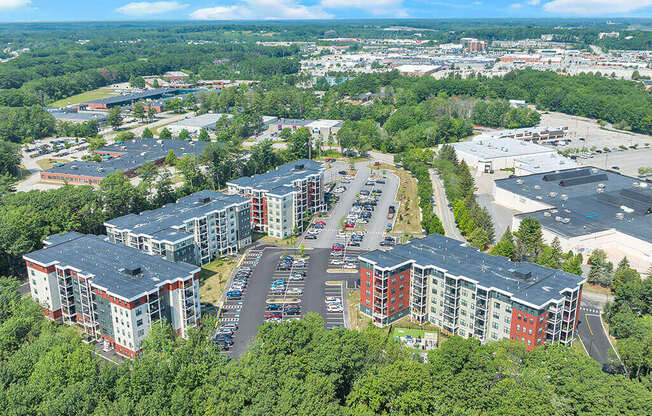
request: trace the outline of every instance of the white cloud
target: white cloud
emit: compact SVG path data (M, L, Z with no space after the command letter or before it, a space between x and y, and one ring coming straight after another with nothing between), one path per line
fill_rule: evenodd
M556 14L587 15L622 15L632 11L646 8L652 6L652 0L621 0L617 1L613 0L553 0L543 5L543 9L548 12Z
M348 9L352 8L361 9L377 16L407 17L408 13L402 7L403 0L321 0L321 6L326 9Z
M514 3L510 5L511 8L518 9L522 8L522 4L518 3Z
M9 10L16 9L29 5L31 2L31 0L0 0L0 10Z
M125 15L136 16L151 15L165 13L182 9L188 7L188 4L184 4L174 1L159 1L157 2L131 2L115 10L117 12Z
M198 20L232 20L255 19L308 19L333 18L334 16L326 12L319 6L306 6L298 3L294 0L242 0L238 3L227 6L220 6L199 9L191 13L190 18Z
M527 3L527 4L532 6L536 6L540 4L540 0L528 0Z

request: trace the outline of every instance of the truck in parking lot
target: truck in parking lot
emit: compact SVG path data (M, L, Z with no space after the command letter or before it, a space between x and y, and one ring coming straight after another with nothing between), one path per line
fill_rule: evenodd
M395 207L392 205L390 205L388 209L388 213L387 217L388 219L392 219L394 217L395 213Z

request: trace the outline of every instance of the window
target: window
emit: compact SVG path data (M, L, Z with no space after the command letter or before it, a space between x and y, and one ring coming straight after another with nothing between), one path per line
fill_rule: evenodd
M396 308L394 307L393 306L390 310L390 314L391 313L395 312Z
M468 315L467 314L466 310L462 309L461 311L461 315L464 316Z
M136 310L135 315L138 316L142 315L142 310L143 309L139 308L137 309Z
M461 300L461 305L463 306L467 306L467 301L463 300Z
M434 306L431 306L431 311L432 313L436 313L436 310Z
M391 289L391 293L394 294L396 293L396 288L395 287Z
M396 298L394 297L393 297L390 299L390 303L395 303Z
M491 335L492 339L497 340L498 338L497 334L494 332L493 331Z
M370 281L366 281L365 283L367 287L371 287L371 282Z
M369 290L365 290L365 294L368 296L371 294Z
M366 272L366 276L369 277L370 277L370 272Z
M498 313L494 312L493 314L493 318L496 319L500 319L500 315Z
M468 294L467 290L464 290L463 288L462 292L462 296L465 296L465 298Z
M494 329L498 329L499 326L497 325L499 324L494 322L492 325L492 326Z
M399 298L398 296L399 299L403 299L404 295L405 294L399 294Z
M505 334L509 334L510 332L509 328L505 328L504 331Z
M529 335L532 335L532 329L529 329L528 332Z
M137 320L136 324L138 325L136 326L141 326L143 322L142 319L138 319L140 320Z
M522 320L522 315L520 314L518 314L518 320Z
M532 318L529 319L530 324L533 324L534 323L534 319Z
M461 320L461 324L462 326L466 326L466 321L465 320Z
M520 324L517 324L516 327L517 331L520 331Z
M500 309L500 303L498 302L494 302L494 308L496 309Z
M506 316L504 320L505 322L505 323L509 324L511 321L510 317Z
M367 299L366 298L365 303L368 307L370 304L370 303L369 299Z
M405 286L404 285L400 285L399 288L399 290L403 290Z
M392 278L391 283L394 284L396 283L396 278Z
M141 338L144 334L144 330L142 329L138 331L138 336L141 336Z
M402 274L399 278L400 281L403 281L405 276L403 275Z
M436 294L438 293L437 289L433 288L432 288L431 292L433 293L431 294Z
M531 344L531 340L527 340L527 345L530 346Z

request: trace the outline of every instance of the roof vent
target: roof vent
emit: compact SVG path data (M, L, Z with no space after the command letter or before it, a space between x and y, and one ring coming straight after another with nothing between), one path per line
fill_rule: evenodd
M304 164L296 164L294 167L295 170L303 170L304 168Z
M199 197L199 202L203 204L205 204L211 201L211 198L209 197L201 197L200 199Z
M135 277L141 274L141 268L139 267L133 266L135 267L130 267L122 268L120 271L124 274L131 277Z

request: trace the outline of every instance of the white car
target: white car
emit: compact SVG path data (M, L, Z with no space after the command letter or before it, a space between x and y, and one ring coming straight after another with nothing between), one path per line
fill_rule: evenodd
M331 260L331 264L336 265L342 265L344 262L343 261L338 259L333 259L335 260Z
M339 312L343 312L343 308L340 306L334 306L332 307L327 307L327 312L332 312L336 313Z
M357 265L349 263L343 265L343 268L349 269L353 269L357 268Z
M341 302L341 299L338 297L333 296L329 296L325 298L326 303L327 302L333 302L338 301L336 302Z
M299 288L289 288L286 293L289 295L300 295L303 293L303 289Z

